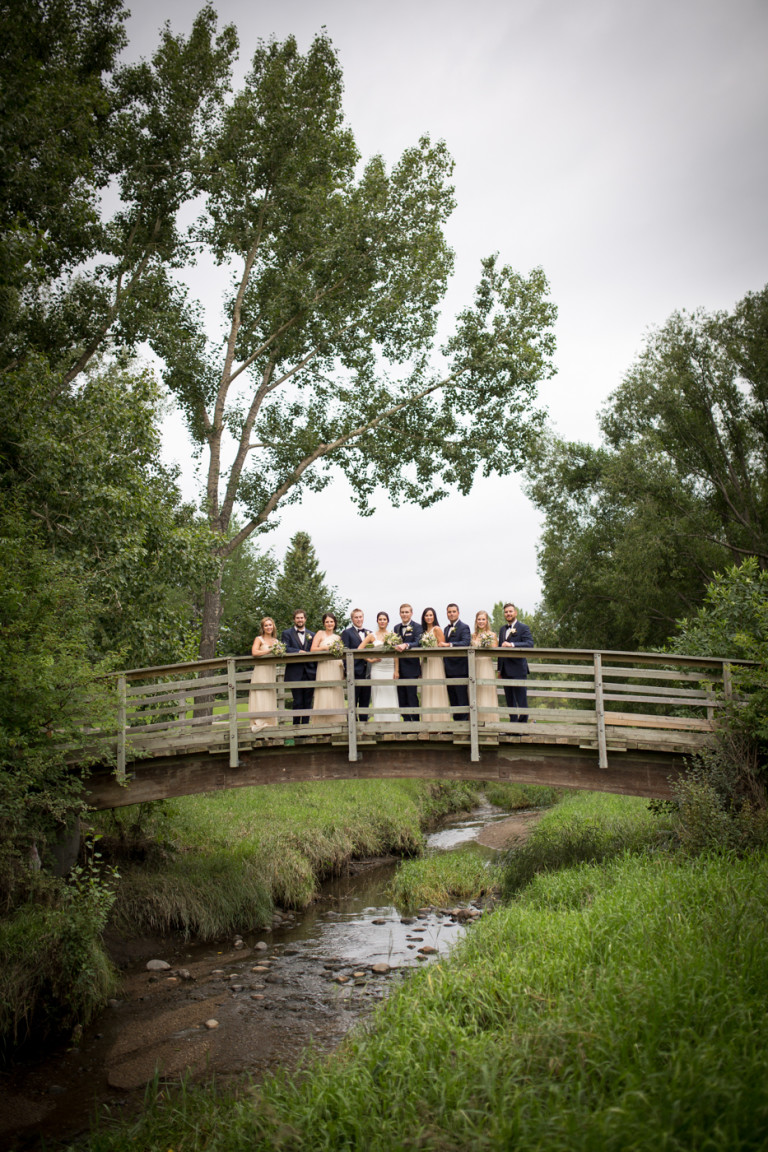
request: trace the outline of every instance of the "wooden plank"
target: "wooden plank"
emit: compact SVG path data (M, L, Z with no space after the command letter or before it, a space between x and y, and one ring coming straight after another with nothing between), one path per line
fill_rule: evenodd
M607 723L612 724L621 724L633 727L658 728L674 728L684 731L692 730L711 731L711 724L704 718L667 717L615 712L607 712Z
M597 741L599 752L598 762L600 770L606 770L608 766L605 725L605 712L603 696L602 669L601 655L597 651L594 655L594 674L595 708L597 727Z
M476 652L474 648L470 648L468 655L468 687L469 709L470 755L471 762L479 762L480 756L478 734L477 689L476 664Z
M229 750L229 767L237 767L239 763L238 746L237 713L236 683L235 678L236 673L235 662L233 658L228 658L227 663L228 712Z
M117 720L118 724L117 741L117 779L124 783L126 775L126 680L124 676L120 676L117 683L118 697L118 711Z
M358 726L355 703L355 685L354 654L353 650L348 650L345 657L345 665L347 689L347 715L348 737L348 757L350 761L355 762L359 759L357 746Z

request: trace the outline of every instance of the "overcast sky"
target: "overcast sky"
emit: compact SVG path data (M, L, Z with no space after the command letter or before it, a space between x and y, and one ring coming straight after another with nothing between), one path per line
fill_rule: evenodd
M303 51L324 24L338 52L345 76L345 112L364 158L380 151L389 165L424 132L445 140L456 162L457 207L447 230L456 254L456 273L446 300L445 323L471 299L482 256L495 251L521 273L542 265L559 311L557 375L539 394L557 431L570 438L597 440L596 414L642 346L645 333L677 309L726 309L768 280L766 113L768 109L768 2L757 0L478 0L470 4L444 0L218 0L219 17L239 28L241 78L259 38L296 36ZM295 531L309 531L330 582L365 610L369 624L382 606L396 618L399 601L410 600L416 609L457 600L466 621L501 597L533 610L541 591L535 564L540 520L514 477L479 481L468 498L454 496L432 509L390 509L382 496L376 516L358 517L343 481L284 513L280 528L263 539L280 557ZM182 0L130 0L130 57L151 54L163 21L186 33L199 5ZM180 421L168 419L166 452L183 466L186 495L198 490Z

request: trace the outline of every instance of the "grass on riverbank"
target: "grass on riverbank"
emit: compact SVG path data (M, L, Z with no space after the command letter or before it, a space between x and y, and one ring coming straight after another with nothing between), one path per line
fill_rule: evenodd
M478 798L470 784L405 780L372 780L275 785L188 797L168 803L150 815L142 835L161 839L171 848L161 866L121 867L121 878L111 924L122 933L166 932L179 927L201 939L214 939L234 930L240 931L267 923L273 906L302 907L309 903L321 878L339 872L351 859L390 854L409 855L422 850L424 828L445 813L471 807ZM109 831L109 821L101 817L101 830Z
M649 808L648 801L638 797L628 797L605 793L570 792L565 794L557 806L546 812L522 845L509 852L504 860L502 894L508 898L522 888L539 873L556 871L579 863L607 861L626 852L641 852L662 843L666 832L664 824Z
M441 854L433 854L402 862L388 887L388 892L394 903L409 908L414 908L423 905L445 905L460 900L477 900L491 892L498 883L499 877L498 871L488 866L486 861L472 850L457 850Z
M173 1147L178 1152L252 1152L275 1148L321 1152L368 1149L372 1152L543 1149L549 1152L683 1152L695 1148L726 1152L758 1152L768 1139L768 952L764 947L768 910L768 853L743 858L624 855L603 865L581 864L557 874L540 875L511 903L477 925L449 959L417 973L378 1012L372 1027L357 1031L334 1058L314 1060L300 1073L267 1080L258 1094L213 1099L207 1089L164 1100L133 1125L95 1135L91 1152L121 1152L131 1147Z

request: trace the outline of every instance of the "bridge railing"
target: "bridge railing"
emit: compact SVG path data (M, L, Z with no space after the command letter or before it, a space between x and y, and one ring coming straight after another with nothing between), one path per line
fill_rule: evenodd
M607 768L610 751L637 748L691 752L709 741L716 715L731 692L730 660L648 653L552 649L450 649L410 649L407 658L420 657L425 675L418 679L393 678L392 685L466 688L467 705L409 706L398 709L417 720L391 719L392 707L355 706L355 687L381 686L386 680L355 679L354 664L360 654L348 650L343 660L324 654L271 657L235 657L127 671L116 678L119 720L117 742L118 776L124 776L128 762L146 757L215 752L228 754L230 766L237 767L242 751L304 741L346 745L350 761L358 760L366 744L388 740L420 739L469 744L470 760L479 760L482 746L507 742L568 743L596 750L600 767ZM332 708L293 709L292 687L313 688L312 682L286 683L285 667L303 663L318 664L336 659L338 676L317 682L315 686L342 690ZM529 674L525 680L499 678L495 662L500 655L506 660L528 660ZM434 676L436 659L466 657L466 677ZM507 704L504 689L526 687L529 701L525 707ZM250 682L254 668L261 678L273 667L275 683ZM261 707L249 709L249 692L259 692Z

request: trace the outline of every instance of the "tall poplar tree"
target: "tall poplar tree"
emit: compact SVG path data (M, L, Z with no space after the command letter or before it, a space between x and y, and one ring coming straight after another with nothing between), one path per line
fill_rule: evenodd
M461 312L440 355L434 347L438 310L454 262L442 229L453 206L452 162L444 144L422 136L389 170L379 155L363 165L342 111L342 74L329 37L319 34L303 55L293 37L258 45L241 91L229 97L230 69L238 46L234 28L220 30L212 7L203 7L186 39L165 28L152 60L109 70L123 19L117 0L76 0L75 9L86 25L106 18L114 32L96 70L92 107L86 104L81 179L86 226L80 239L29 221L38 242L59 243L59 253L18 297L0 344L0 369L12 374L20 363L42 354L55 369L61 390L75 388L96 357L148 340L163 361L165 377L208 464L203 508L214 535L213 558L219 571L205 594L200 656L214 655L221 617L221 574L225 562L248 537L271 526L282 507L328 485L335 467L345 474L363 514L378 488L394 503L409 501L428 506L455 488L467 493L478 471L505 473L521 467L540 419L533 407L538 382L552 373L554 311L541 269L525 277L491 257L484 259L474 302ZM201 253L231 271L233 285L224 303L224 338L209 338L202 313L183 285L183 270ZM93 219L96 192L109 184L121 198L111 218ZM33 187L42 157L18 147L19 180ZM25 108L13 123L23 144L25 118L38 114L34 87L22 91ZM19 0L23 8L66 12L57 0ZM43 53L39 83L58 82ZM183 223L200 203L203 215L192 227ZM59 189L64 203L68 174L63 171ZM243 527L231 531L235 512Z

